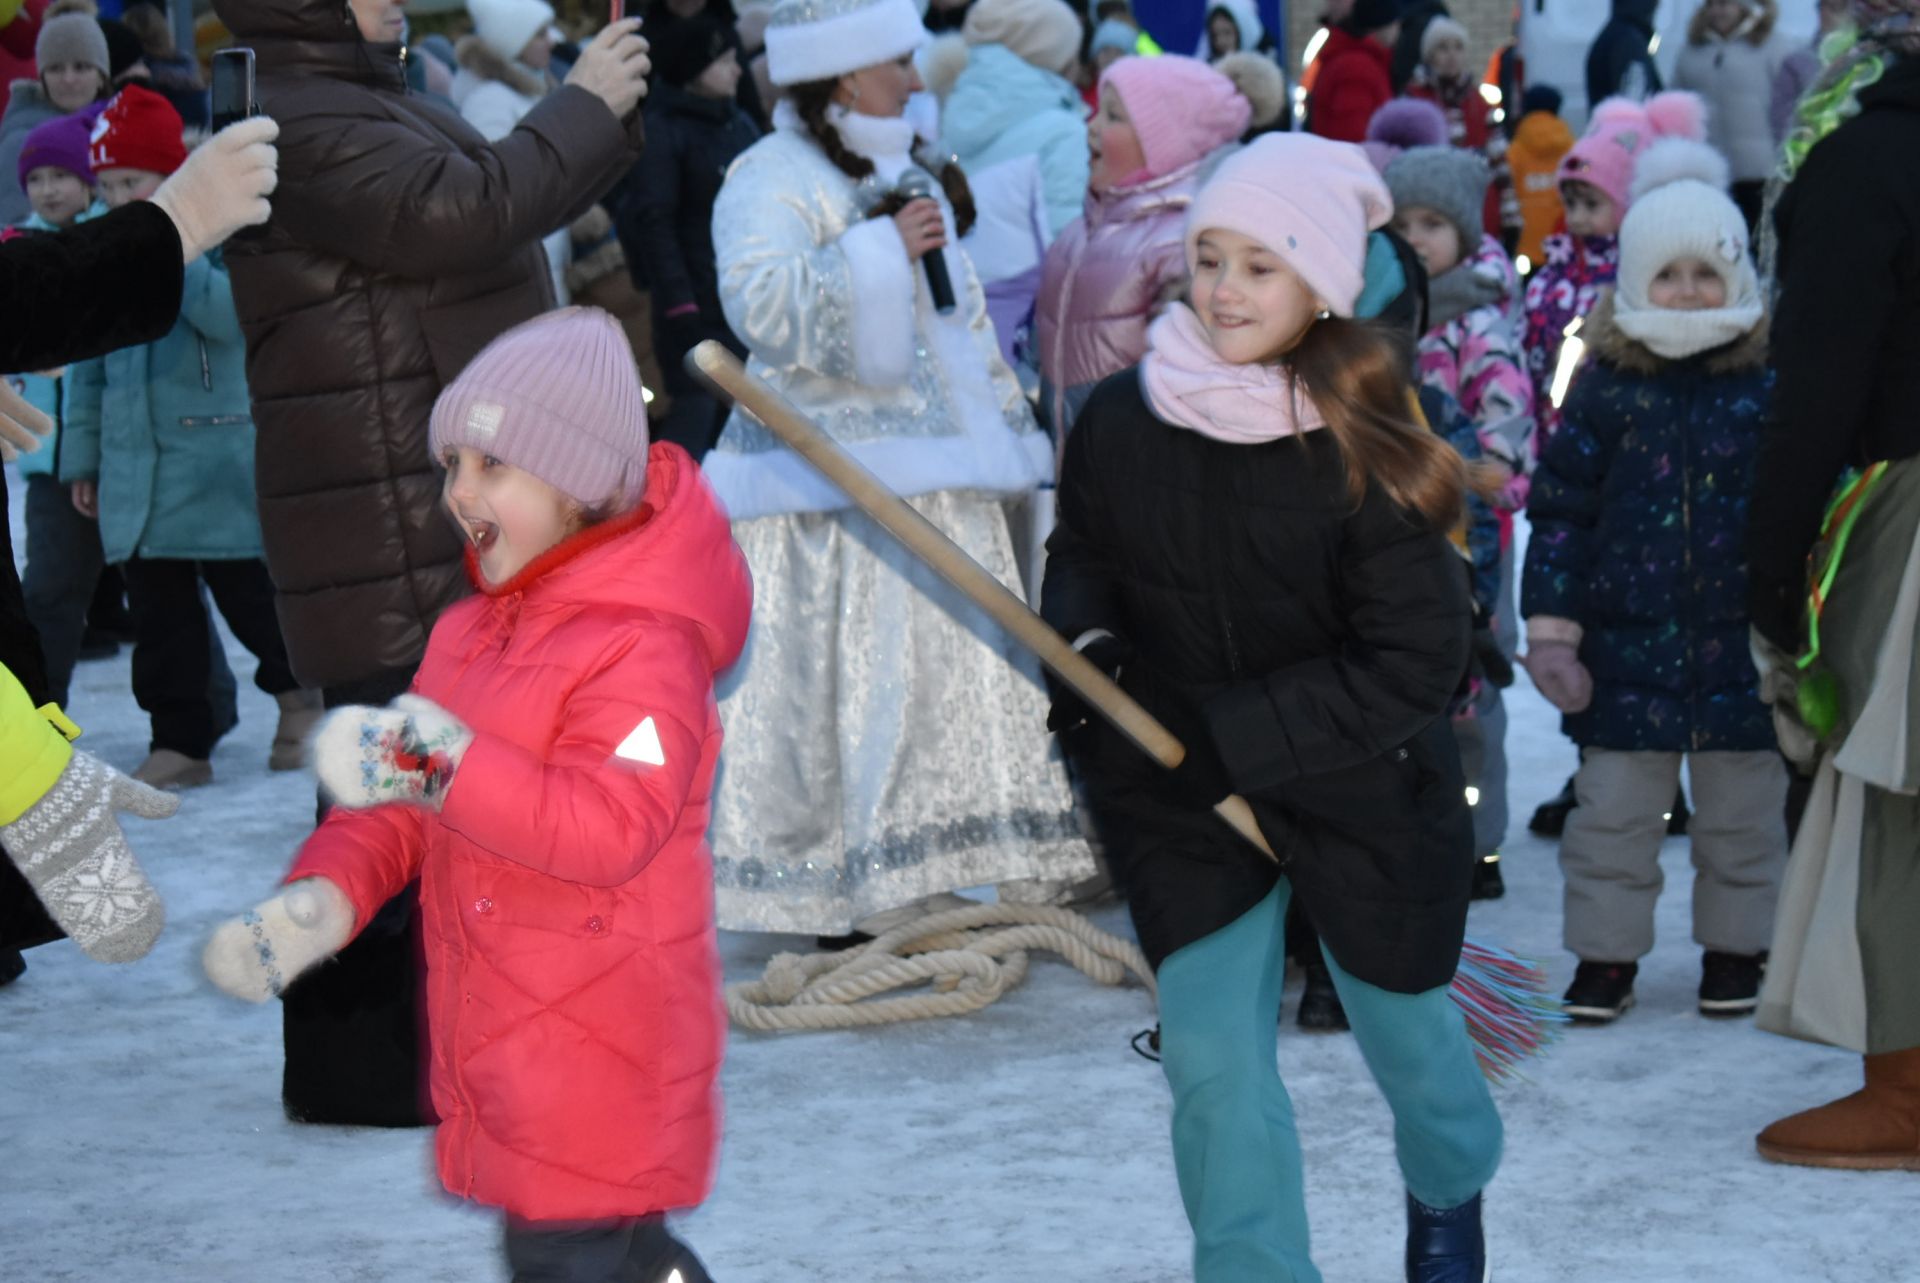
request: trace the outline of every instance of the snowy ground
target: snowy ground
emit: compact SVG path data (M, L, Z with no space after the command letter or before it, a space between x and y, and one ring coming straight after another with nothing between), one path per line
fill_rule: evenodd
M188 795L177 819L129 828L171 911L155 953L132 967L95 966L65 942L30 952L30 971L0 996L0 1278L18 1283L116 1279L140 1283L345 1280L467 1283L503 1279L493 1216L449 1201L431 1180L427 1133L292 1126L279 1110L279 1012L223 999L198 976L196 953L214 923L266 894L311 820L311 782L264 772L273 706L248 687L241 726L215 754L216 784ZM1101 990L1061 964L1038 961L1024 989L968 1019L844 1034L733 1037L725 1072L728 1128L713 1198L680 1226L721 1283L1165 1283L1187 1277L1188 1238L1170 1167L1164 1080L1126 1041L1153 1018L1142 990ZM1752 1133L1776 1116L1852 1089L1858 1059L1693 1014L1698 953L1689 940L1686 843L1669 843L1659 946L1642 968L1639 1007L1611 1030L1575 1030L1527 1082L1499 1089L1509 1156L1486 1204L1497 1277L1509 1283L1666 1283L1679 1280L1914 1281L1913 1176L1781 1169L1755 1157ZM1301 1036L1291 1025L1292 989L1279 1051L1301 1120L1318 1257L1329 1283L1379 1283L1400 1277L1401 1204L1386 1113L1346 1035ZM1473 931L1549 960L1557 983L1572 967L1558 949L1558 881L1552 848L1522 831L1533 804L1556 790L1572 759L1546 706L1525 686L1513 693L1514 837L1506 853L1507 899L1474 908ZM146 746L124 659L81 666L73 706L93 752L131 768ZM792 938L724 937L728 978L749 977ZM1101 925L1124 931L1124 913L1106 909ZM252 662L232 650L244 683Z

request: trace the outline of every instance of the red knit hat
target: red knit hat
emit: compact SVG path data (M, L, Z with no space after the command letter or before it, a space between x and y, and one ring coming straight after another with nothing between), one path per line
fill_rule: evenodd
M136 85L127 85L108 104L95 123L91 137L90 160L95 173L110 169L139 169L171 176L187 159L182 118L164 96Z

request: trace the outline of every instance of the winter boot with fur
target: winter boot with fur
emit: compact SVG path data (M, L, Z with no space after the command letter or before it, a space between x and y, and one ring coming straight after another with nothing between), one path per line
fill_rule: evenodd
M1409 1193L1405 1265L1407 1283L1487 1283L1491 1278L1482 1225L1480 1193L1458 1207L1444 1210L1428 1207Z
M307 743L324 712L320 693L312 691L296 690L277 695L279 718L269 757L269 770L277 772L303 769L307 763Z
M174 749L159 748L152 750L147 758L132 774L133 779L158 789L174 791L198 787L211 783L213 778L210 762L205 759L194 759Z
M1920 1046L1900 1051L1864 1056L1865 1087L1850 1096L1775 1122L1760 1133L1756 1142L1761 1156L1777 1163L1829 1168L1920 1171Z

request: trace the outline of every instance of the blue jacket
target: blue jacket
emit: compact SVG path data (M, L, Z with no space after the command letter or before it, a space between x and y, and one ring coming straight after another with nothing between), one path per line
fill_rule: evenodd
M1003 45L975 45L943 108L944 147L956 156L964 172L973 173L1029 154L1039 157L1050 237L1083 214L1090 168L1084 102L1072 84L1060 76L1031 65Z
M186 267L180 319L165 338L74 365L69 372L60 471L62 481L98 479L101 535L107 561L117 563L132 557L231 560L262 556L254 486L254 431L245 374L245 349L224 261L217 250Z
M63 417L64 377L51 378L41 374L24 372L8 375L9 380L28 402L48 415L56 427L38 450L21 455L16 466L22 478L38 475L56 476L61 422ZM21 229L35 233L50 233L60 230L34 213L18 224ZM97 201L76 220L85 221L105 212L105 206Z
M1765 364L1765 324L1726 347L1683 360L1665 361L1617 330L1608 292L1585 324L1590 358L1570 387L1561 422L1535 474L1528 513L1533 528L1523 578L1522 615L1570 618L1585 629L1579 652L1595 683L1591 705L1562 723L1567 734L1580 746L1632 751L1759 751L1777 743L1750 657L1744 540L1762 425L1773 379Z

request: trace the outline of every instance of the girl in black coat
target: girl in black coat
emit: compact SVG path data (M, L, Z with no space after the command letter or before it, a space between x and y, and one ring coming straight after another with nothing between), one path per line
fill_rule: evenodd
M1482 1279L1479 1194L1498 1164L1502 1127L1447 989L1459 960L1472 867L1472 829L1446 710L1468 663L1471 612L1466 575L1447 538L1464 502L1465 464L1438 438L1406 420L1405 352L1383 333L1348 321L1361 286L1368 230L1387 221L1389 196L1358 150L1308 135L1265 135L1224 163L1191 205L1187 236L1193 308L1176 305L1152 327L1144 363L1099 385L1066 449L1042 613L1188 745L1182 767L1165 773L1068 698L1057 701L1052 719L1082 771L1110 861L1159 982L1163 1065L1173 1090L1175 1165L1194 1236L1198 1283L1320 1279L1309 1257L1298 1142L1273 1055L1288 901L1296 891L1321 931L1328 962L1363 1054L1395 1113L1399 1160L1409 1188L1408 1279L1426 1283ZM1209 812L1230 791L1246 795L1280 864L1249 847Z

